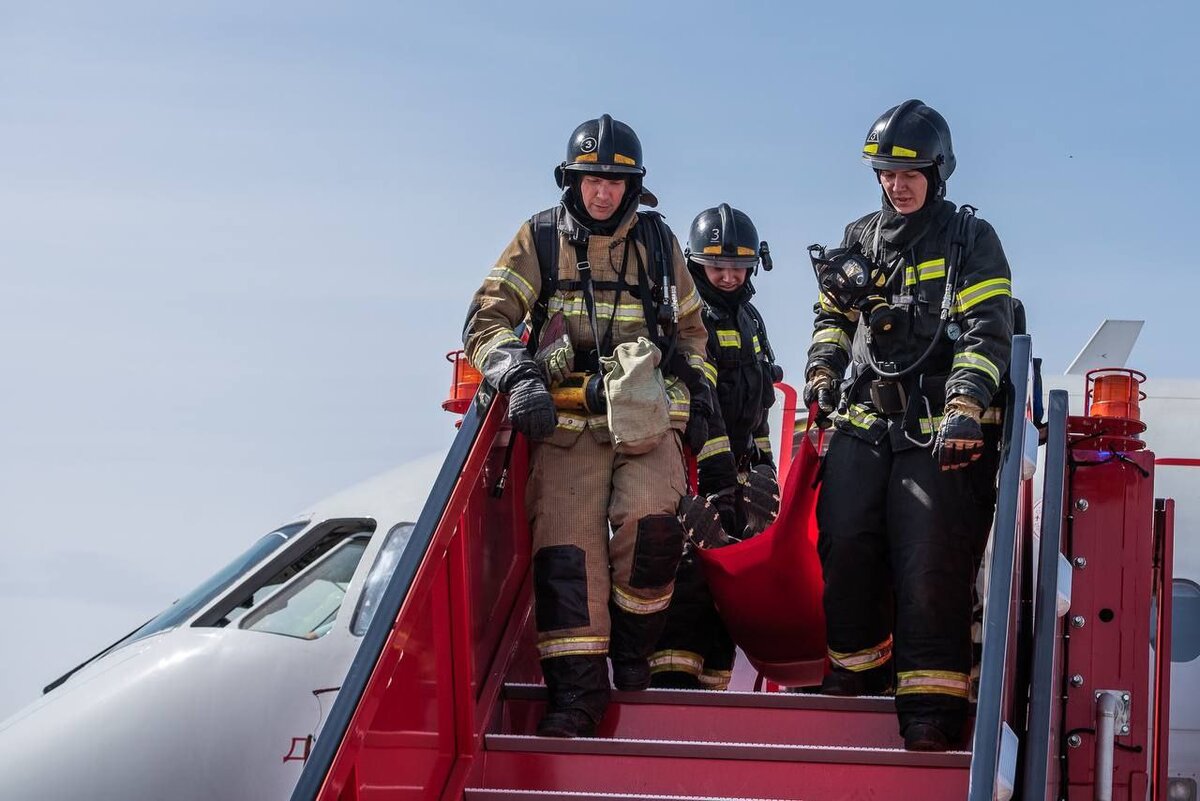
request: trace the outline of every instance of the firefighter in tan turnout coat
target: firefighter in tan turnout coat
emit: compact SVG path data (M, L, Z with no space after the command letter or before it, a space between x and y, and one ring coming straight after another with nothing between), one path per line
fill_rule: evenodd
M592 735L607 706L610 690L606 657L612 656L614 685L621 690L644 689L650 682L648 659L664 624L684 535L676 513L686 486L681 434L696 451L706 438L713 393L704 376L707 334L700 315L701 303L677 242L658 214L637 211L658 201L642 188L643 167L640 141L630 127L605 115L580 125L569 140L567 159L555 170L563 201L523 224L473 298L464 329L466 355L492 385L508 395L512 426L532 441L526 503L532 534L535 611L538 646L550 700L538 734L567 737ZM530 322L533 334L527 347L515 333L522 321Z

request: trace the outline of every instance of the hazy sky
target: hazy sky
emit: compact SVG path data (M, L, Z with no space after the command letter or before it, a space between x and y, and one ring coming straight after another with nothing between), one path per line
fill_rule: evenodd
M0 718L35 697L42 685L144 621L288 516L322 496L450 442L453 418L438 408L450 380L443 354L457 345L467 300L523 219L557 199L551 173L575 124L608 111L641 135L651 186L678 233L700 209L725 201L747 211L771 246L777 270L757 278L758 299L786 371L798 379L810 331L814 286L804 247L838 239L846 222L879 206L879 187L857 154L876 115L908 97L921 97L949 118L959 161L949 197L978 206L1002 237L1039 351L1050 370L1062 370L1105 316L1149 320L1130 362L1156 376L1198 376L1200 360L1183 323L1196 317L1197 57L1195 4L794 3L577 3L77 2L0 3L0 505L0 594L10 622L0 666Z

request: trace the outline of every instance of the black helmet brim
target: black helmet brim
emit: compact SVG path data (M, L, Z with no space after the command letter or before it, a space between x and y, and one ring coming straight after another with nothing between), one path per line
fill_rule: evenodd
M863 155L861 161L874 169L891 171L920 170L934 165L933 160L908 157L892 157L873 155Z
M646 171L641 167L636 166L583 163L576 162L564 165L563 170L570 172L575 172L600 175L604 174L627 175L644 175Z

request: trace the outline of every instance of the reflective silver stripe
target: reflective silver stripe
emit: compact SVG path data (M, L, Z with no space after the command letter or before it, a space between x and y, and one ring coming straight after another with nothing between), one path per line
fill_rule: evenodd
M969 698L970 678L968 674L952 671L930 670L898 671L896 695L919 694L939 694L965 698Z
M500 331L482 345L476 352L475 361L481 365L496 348L506 345L515 345L523 348L524 346L520 339L510 330L506 329Z
M831 661L834 665L853 672L862 672L884 664L892 657L893 640L890 635L884 642L871 647L853 652L838 652L830 648L828 652Z
M966 311L984 301L997 296L1006 296L1011 297L1011 280L1007 278L994 278L979 282L961 290L958 294L952 312L959 313Z
M644 322L643 310L640 304L620 304L616 306L616 313L614 318L614 306L611 302L595 301L596 316L606 319L612 318L621 322ZM581 295L563 296L555 294L547 304L548 314L552 315L560 310L566 318L587 318L587 312L586 305Z
M728 453L731 449L730 441L728 436L720 436L707 440L697 456L697 461L702 461L722 453Z
M843 420L848 422L855 426L864 430L868 430L877 422L881 419L876 415L866 410L866 408L860 404L852 404L847 411L847 415L836 412L832 415L833 421Z
M679 304L679 316L687 316L701 307L701 301L697 292L694 288L688 296L681 300Z
M616 606L630 613L644 615L664 610L670 605L671 593L651 599L642 599L623 590L618 586L613 584L611 594L611 599Z
M672 672L681 672L698 677L702 669L703 659L701 655L693 652L682 650L662 650L654 653L649 660L651 673Z
M850 341L847 335L839 328L826 328L818 329L814 334L812 340L812 344L833 344L848 352L850 349Z
M994 386L998 387L1000 380L1000 371L997 365L986 357L978 353L970 352L964 352L956 355L951 366L952 371L960 369L970 369L982 373L988 377Z
M740 349L741 345L741 339L740 334L737 330L723 329L717 329L716 334L719 347L731 347Z
M543 658L583 655L608 654L609 638L605 636L581 636L550 639L537 643L539 655Z
M703 361L700 368L709 384L715 387L717 383L718 376L718 372L716 367L707 361Z
M526 311L530 309L536 297L532 285L522 276L511 268L503 266L496 266L490 272L486 280L496 281L509 287L521 300Z
M754 442L759 451L765 453L772 453L772 448L770 437L755 437Z
M705 689L714 690L727 690L732 676L732 671L725 671L705 670L699 676L699 680L701 684Z

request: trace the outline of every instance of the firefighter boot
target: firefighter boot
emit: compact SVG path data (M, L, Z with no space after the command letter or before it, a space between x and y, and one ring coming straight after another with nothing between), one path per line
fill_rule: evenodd
M890 662L882 666L865 671L855 672L837 668L832 669L824 678L819 691L821 694L846 697L863 696L880 696L893 693L892 666Z
M610 602L611 631L610 650L613 666L613 683L617 690L636 691L647 689L650 685L651 674L649 660L666 622L666 610L649 614L634 614L618 607Z
M910 751L943 752L950 749L949 738L941 729L931 723L913 722L908 725L904 733L904 749Z
M547 711L537 727L538 736L568 738L593 736L606 710L610 693L605 656L564 656L540 660L548 692Z

